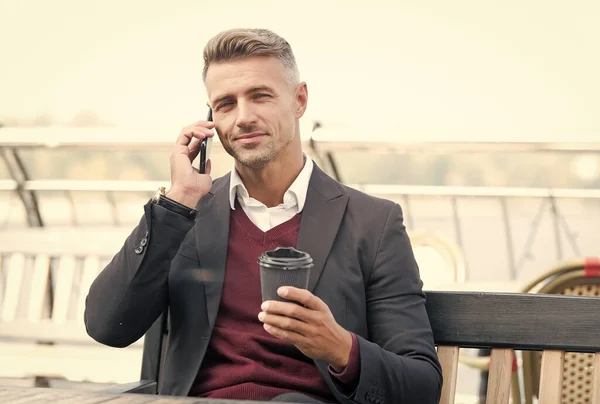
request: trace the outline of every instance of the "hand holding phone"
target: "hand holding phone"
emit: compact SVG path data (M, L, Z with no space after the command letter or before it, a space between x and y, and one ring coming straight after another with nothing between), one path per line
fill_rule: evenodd
M199 172L202 174L206 174L206 166L207 162L210 157L210 153L212 144L212 137L208 138L204 138L201 142L200 145L200 153ZM209 107L208 115L207 117L207 121L211 122L213 121L212 114L212 108Z
M210 139L215 136L214 123L202 120L183 127L173 146L169 160L171 182L171 186L167 194L168 197L190 208L195 208L199 200L210 191L212 184L212 180L210 176L210 163L209 159L210 147ZM201 144L202 146L202 170L205 174L199 174L199 169L195 167L195 160L200 155Z

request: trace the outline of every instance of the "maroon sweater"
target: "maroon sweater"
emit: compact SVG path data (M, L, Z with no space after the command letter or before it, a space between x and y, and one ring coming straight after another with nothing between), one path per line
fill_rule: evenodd
M262 303L258 257L265 251L281 246L296 246L301 214L264 233L254 225L239 206L231 212L229 240L222 299L206 355L189 395L215 398L256 400L269 399L286 392L301 392L321 400L335 402L335 399L312 360L303 354L293 345L268 334L257 317ZM350 363L342 374L337 374L330 368L331 373L345 385L354 384L359 371L358 344L353 334L353 346Z

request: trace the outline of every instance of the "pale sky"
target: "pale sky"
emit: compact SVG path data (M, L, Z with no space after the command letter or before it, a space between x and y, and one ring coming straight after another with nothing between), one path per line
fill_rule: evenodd
M183 126L204 117L206 97L201 78L203 45L218 31L234 27L268 27L289 40L296 55L302 79L308 82L309 102L306 120L320 119L327 127L365 130L384 128L395 136L434 135L446 140L460 134L485 137L600 136L600 0L515 0L493 1L482 0L330 1L229 1L71 0L0 0L0 117L46 114L69 120L77 111L90 109L118 125L166 125Z

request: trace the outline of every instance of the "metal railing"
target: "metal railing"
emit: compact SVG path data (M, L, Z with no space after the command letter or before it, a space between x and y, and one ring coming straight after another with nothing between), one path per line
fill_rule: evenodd
M424 198L442 200L451 209L447 218L451 223L449 232L462 250L468 250L465 234L465 211L460 208L470 200L493 200L499 211L510 279L517 278L531 253L532 246L540 232L540 224L550 211L552 239L552 254L555 260L567 258L571 255L580 255L581 249L567 217L561 212L558 200L593 201L600 199L600 189L504 187L426 186L379 184L348 184L366 193L401 202L408 228L418 230L422 224L418 220L416 201ZM71 150L169 150L173 142L173 128L0 128L0 150L13 179L0 179L0 191L14 192L24 208L30 226L44 226L44 216L41 212L38 200L56 192L67 200L67 209L75 210L77 204L71 194L90 192L102 194L111 211L114 224L124 224L118 213L119 193L139 194L141 199L131 202L136 204L161 186L169 186L165 181L92 180L44 179L30 178L18 157L21 150L36 148L65 148ZM466 138L455 141L442 141L434 139L401 139L392 141L383 133L363 141L359 133L345 132L344 137L330 131L318 129L304 140L304 148L328 174L340 181L335 152L359 150L363 153L403 153L425 149L447 154L458 151L550 151L599 153L600 149L600 136L566 140L556 139L540 142L531 142L508 139L504 141L474 141ZM537 204L522 248L518 248L515 233L522 235L525 226L516 231L511 221L512 210L510 201L514 199L535 199ZM217 138L212 153L225 153ZM470 265L467 253L467 274Z
M495 138L482 134L478 136L454 136L450 139L446 136L429 136L404 134L400 135L389 130L369 128L347 128L337 127L329 128L302 122L302 139L308 149L314 143L322 152L333 151L360 150L371 152L383 151L395 153L427 149L443 152L470 151L521 151L525 152L538 151L585 152L600 153L600 134L558 136L551 134L537 136L540 140L531 141L521 136L506 136ZM6 127L0 128L0 145L4 147L15 147L19 148L30 147L104 147L124 148L131 147L157 148L171 147L180 128L176 127L159 127L149 126L82 128L52 126L48 127L22 128ZM220 149L220 144L216 136L214 146Z
M567 218L561 211L558 200L595 201L600 200L600 190L594 189L549 189L527 188L487 187L459 187L376 185L368 185L355 184L354 187L369 194L402 201L403 210L408 228L418 228L411 206L415 198L428 197L447 199L451 206L455 240L462 250L466 248L463 234L464 228L458 206L460 200L471 199L484 199L496 201L500 210L504 229L505 248L508 259L510 279L514 280L518 277L526 261L531 255L531 248L540 230L540 224L548 212L552 223L553 248L549 248L558 262L572 256L581 256L582 252L578 244L576 233L571 230ZM511 214L507 200L512 199L526 199L538 200L535 214L519 256L516 252L516 243L510 218ZM570 255L565 251L563 239L571 249ZM597 206L600 214L600 202Z

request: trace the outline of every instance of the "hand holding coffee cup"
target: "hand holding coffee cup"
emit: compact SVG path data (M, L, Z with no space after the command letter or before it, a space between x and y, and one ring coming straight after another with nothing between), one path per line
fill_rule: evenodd
M263 302L268 300L283 301L289 301L277 295L277 290L282 286L290 286L302 289L307 289L309 280L310 270L313 265L312 257L307 253L298 250L292 247L279 247L274 250L264 252L259 258L262 298Z
M258 317L267 333L277 338L292 344L308 357L317 360L323 360L329 363L337 372L341 372L349 362L353 341L351 333L337 323L328 305L322 300L307 290L313 261L309 254L290 247L280 247L264 253L259 257L263 303ZM283 286L290 287L282 289L283 295L290 299L281 298L277 292Z

